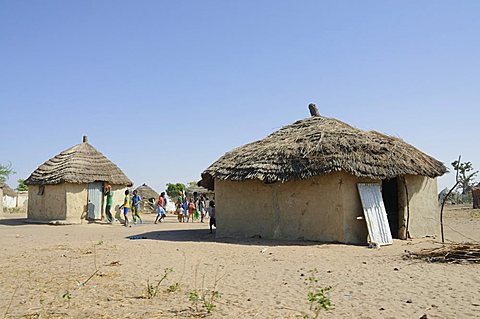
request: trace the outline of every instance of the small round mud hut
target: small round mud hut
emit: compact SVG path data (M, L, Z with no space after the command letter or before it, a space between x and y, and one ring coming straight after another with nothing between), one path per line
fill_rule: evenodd
M94 220L100 220L104 214L105 200L103 193L105 184L110 184L114 193L112 213L122 204L124 192L133 183L115 164L89 144L86 136L83 136L83 143L74 146L62 152L39 166L28 178L25 182L29 187L29 196L27 217L30 222L80 223L83 219Z
M159 193L158 193L152 188L144 183L140 186L135 189L137 191L138 195L142 197L141 205L141 209L142 213L152 213L150 212L156 213L156 203L159 197Z

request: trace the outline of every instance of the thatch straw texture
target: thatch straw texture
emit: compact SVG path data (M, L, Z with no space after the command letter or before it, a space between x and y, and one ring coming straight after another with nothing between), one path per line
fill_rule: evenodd
M0 183L0 187L3 191L3 195L5 196L16 197L17 195L17 194L10 186L5 183Z
M143 184L135 189L137 192L142 198L143 199L147 199L153 198L158 199L159 195L159 193L158 193L149 186L145 184Z
M257 179L268 183L281 182L298 179L305 179L338 171L344 171L359 177L365 177L375 179L386 179L408 174L432 177L443 175L446 171L446 167L440 162L422 152L398 138L389 136L373 131L363 131L338 120L319 116L314 116L294 123L284 127L263 139L235 149L227 153L215 162L202 173L202 179L198 184L213 189L213 179L239 181L253 179Z
M89 183L97 181L109 182L113 185L123 185L130 186L134 183L112 162L88 143L85 142L74 146L60 153L37 168L28 178L25 182L28 185L42 185L66 183L74 183L78 184Z
M186 190L188 196L192 196L194 193L195 191L199 195L203 194L207 196L211 196L214 194L213 191L201 186L189 186Z

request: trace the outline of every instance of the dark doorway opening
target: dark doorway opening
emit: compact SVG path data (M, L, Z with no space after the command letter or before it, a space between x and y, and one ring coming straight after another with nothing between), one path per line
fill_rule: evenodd
M384 180L382 182L382 195L385 208L392 236L392 238L399 238L399 219L398 196L398 188L397 177L392 179Z

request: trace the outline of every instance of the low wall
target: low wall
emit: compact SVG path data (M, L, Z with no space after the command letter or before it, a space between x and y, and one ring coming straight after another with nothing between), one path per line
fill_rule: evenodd
M17 194L17 207L23 208L24 207L26 208L28 205L28 191L19 191Z
M8 208L13 208L17 207L17 197L15 196L3 195L3 200L2 198L3 206L3 207Z

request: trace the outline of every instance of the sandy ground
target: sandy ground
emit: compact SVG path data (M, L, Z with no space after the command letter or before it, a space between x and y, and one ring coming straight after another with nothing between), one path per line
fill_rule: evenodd
M162 224L153 224L153 215L145 215L147 223L129 228L120 225L94 224L59 226L25 224L22 215L9 215L0 220L0 317L14 318L184 318L202 314L204 309L199 305L198 313L189 300L189 294L194 291L211 291L214 287L221 295L213 302L216 306L210 318L297 318L310 313L307 299L309 270L316 268L320 286L333 286L330 297L336 308L321 314L324 318L421 318L480 318L480 265L434 264L402 258L405 250L417 251L425 247L439 246L438 239L395 240L394 245L377 249L348 245L290 242L276 242L254 239L241 241L229 240L217 240L208 232L208 223L178 224L172 215ZM480 240L480 211L450 206L445 214L446 238L455 242ZM147 283L156 284L163 275L165 267L174 269L160 285L158 295L147 299ZM167 287L177 284L177 289L167 293ZM132 241L129 236L141 237Z

